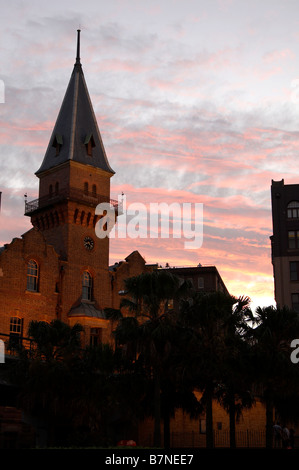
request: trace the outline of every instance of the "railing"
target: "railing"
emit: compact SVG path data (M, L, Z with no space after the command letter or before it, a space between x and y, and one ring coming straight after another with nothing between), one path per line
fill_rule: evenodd
M170 437L170 448L206 448L206 435L194 431L192 432L171 432ZM252 430L249 429L245 430L237 430L235 435L236 439L236 448L265 448L266 444L266 435L264 430ZM214 430L214 448L230 448L230 438L228 430ZM152 447L153 445L153 436L150 434L143 439L142 445Z
M30 338L22 337L21 335L15 334L12 335L8 334L0 333L0 338L4 343L5 356L17 356L19 351L25 349L31 351L33 348L33 342Z
M82 189L70 187L70 188L61 189L58 193L53 193L31 201L29 202L25 201L25 215L29 215L38 210L57 203L62 201L66 199L86 203L94 207L100 203L107 202L111 204L116 210L118 207L118 201L90 192L85 191Z

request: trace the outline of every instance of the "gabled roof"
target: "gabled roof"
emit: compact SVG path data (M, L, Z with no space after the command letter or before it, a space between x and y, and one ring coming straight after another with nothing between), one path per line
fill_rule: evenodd
M80 59L80 30L78 30L77 43L77 56L68 86L52 134L42 165L36 173L37 175L49 169L71 160L81 163L91 165L113 174L115 174L109 164L104 147L85 80Z

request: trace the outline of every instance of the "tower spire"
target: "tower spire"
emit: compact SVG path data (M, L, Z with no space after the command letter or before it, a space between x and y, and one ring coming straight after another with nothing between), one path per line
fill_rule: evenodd
M77 31L77 50L76 59L68 86L57 118L42 165L36 174L38 174L71 160L83 164L95 167L114 175L114 172L110 166L108 161L89 94L86 83L80 60L80 28Z
M77 49L76 64L80 64L80 34L81 30L79 28L77 31Z

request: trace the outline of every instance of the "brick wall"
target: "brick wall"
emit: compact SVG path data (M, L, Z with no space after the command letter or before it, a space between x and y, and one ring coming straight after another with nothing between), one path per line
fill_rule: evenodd
M266 417L264 405L257 399L255 405L249 410L244 410L239 421L236 422L236 440L237 446L261 447L265 446L265 435ZM191 419L189 415L179 408L170 422L170 433L171 447L206 447L206 436L203 431L204 427L204 423L202 427L200 422L205 420L205 414L196 419ZM215 444L216 447L229 447L229 417L225 410L215 400L213 403L213 425ZM144 447L153 445L154 427L154 423L153 419L149 418L139 423L138 436L138 440L137 444ZM163 419L161 425L162 447L163 445Z
M28 232L20 239L14 239L1 254L0 261L0 332L8 334L10 329L10 318L15 316L23 319L23 333L26 337L29 322L34 319L50 321L56 317L57 296L56 289L59 273L59 259L52 246L46 244L45 240L42 234L34 229ZM30 259L34 259L38 263L39 269L39 281L38 292L31 292L27 291L27 264Z

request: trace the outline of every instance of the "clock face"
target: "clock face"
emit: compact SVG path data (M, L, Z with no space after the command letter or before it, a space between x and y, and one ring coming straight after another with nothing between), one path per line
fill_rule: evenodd
M88 250L92 250L94 247L94 242L92 238L87 236L87 237L84 238L84 247Z

